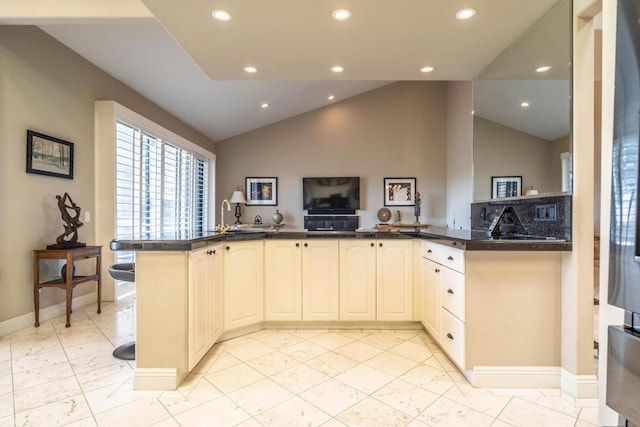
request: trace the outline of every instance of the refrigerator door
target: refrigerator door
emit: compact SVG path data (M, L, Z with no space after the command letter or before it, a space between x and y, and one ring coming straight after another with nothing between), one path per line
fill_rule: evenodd
M618 18L616 36L616 64L612 177L611 217L610 232L609 303L633 312L640 312L640 245L638 241L638 217L637 213L639 160L640 96L640 0L618 0Z

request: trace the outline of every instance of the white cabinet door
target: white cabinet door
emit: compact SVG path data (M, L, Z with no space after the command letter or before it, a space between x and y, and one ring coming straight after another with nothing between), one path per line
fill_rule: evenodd
M188 284L189 318L188 344L189 352L188 362L190 371L206 353L213 344L212 340L213 328L212 324L213 296L213 276L210 270L210 258L209 253L210 249L205 247L201 249L191 252L189 256L189 280Z
M434 339L439 340L440 322L440 272L441 266L427 259L422 258L422 284L423 288L422 303L422 322L426 330Z
M210 266L210 272L213 277L213 309L212 318L213 331L212 344L214 344L222 334L224 330L224 309L225 305L224 296L224 262L224 244L217 244L210 247L211 255Z
M302 281L303 320L339 320L339 240L309 239L303 241L302 256Z
M412 321L413 313L413 276L412 272L413 260L413 244L411 240L378 240L377 246L377 320L386 321Z
M224 266L225 330L230 330L257 323L262 322L264 317L263 284L263 240L256 241L238 241L225 243Z
M376 248L374 240L351 239L353 240L340 240L340 320L356 320L363 321L376 320Z
M302 320L302 258L301 242L297 240L278 240L266 240L265 245L265 320L269 321L280 320Z

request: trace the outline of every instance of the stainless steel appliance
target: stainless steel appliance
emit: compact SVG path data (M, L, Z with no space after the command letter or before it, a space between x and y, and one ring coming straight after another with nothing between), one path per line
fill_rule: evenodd
M616 63L612 179L608 302L625 310L625 325L609 327L608 337L607 382L607 405L621 415L621 425L640 426L640 229L638 222L638 207L640 104L640 0L618 0L618 8L616 34Z

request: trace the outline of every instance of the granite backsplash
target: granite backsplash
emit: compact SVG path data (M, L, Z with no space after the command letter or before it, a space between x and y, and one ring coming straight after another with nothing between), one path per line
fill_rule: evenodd
M571 240L571 195L561 195L557 196L519 198L471 203L471 227L473 231L485 231L489 235L500 236L504 237L512 234L554 238Z

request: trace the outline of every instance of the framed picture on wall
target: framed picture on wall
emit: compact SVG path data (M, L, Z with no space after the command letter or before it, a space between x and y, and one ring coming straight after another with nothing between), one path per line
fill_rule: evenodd
M26 173L30 173L70 179L73 179L74 155L74 144L70 142L30 130L27 131Z
M246 186L245 190L247 205L256 205L277 206L277 177L258 178L256 177L246 177L245 182Z
M492 194L492 199L501 198L516 197L522 195L522 176L495 176L491 178Z
M416 178L384 178L384 206L415 206L416 190Z

